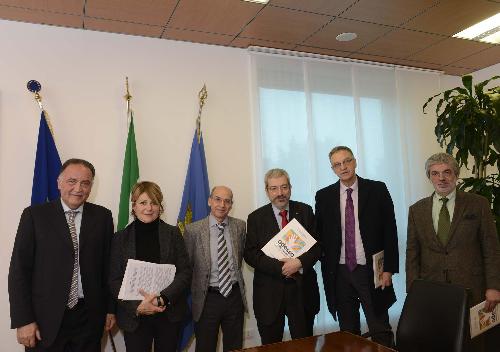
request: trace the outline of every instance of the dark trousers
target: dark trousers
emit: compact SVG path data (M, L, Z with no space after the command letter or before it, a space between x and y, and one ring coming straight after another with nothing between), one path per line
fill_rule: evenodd
M338 313L340 328L341 331L347 331L359 335L361 334L359 309L361 304L365 315L370 333L374 342L390 347L394 346L394 339L389 322L388 310L377 314L374 309L370 291L373 284L373 278L366 265L358 265L351 273L346 265L339 265L336 283Z
M215 352L217 345L219 326L222 330L223 336L223 351L228 351L241 349L243 344L243 320L244 308L239 286L236 284L227 298L223 297L217 290L208 290L203 310L201 315L199 321L195 323L196 352Z
M284 328L285 316L286 315L288 319L288 323L292 339L301 338L313 335L313 331L314 315L310 316L305 313L303 304L298 285L294 279L286 279L283 297L277 317L271 324L264 324L258 320L257 322L258 330L261 337L261 341L263 345L282 341Z
M137 329L132 332L124 332L124 338L127 352L150 352L154 342L154 352L175 352L179 339L181 326L181 322L170 322L167 316L166 312L148 316L141 316Z
M27 348L24 350L31 352L101 352L101 340L102 334L95 334L96 328L89 325L87 312L84 301L85 300L80 299L77 305L71 309L66 309L64 314L59 332L51 346L44 348L40 346L36 346L35 348ZM41 334L43 340L43 331Z

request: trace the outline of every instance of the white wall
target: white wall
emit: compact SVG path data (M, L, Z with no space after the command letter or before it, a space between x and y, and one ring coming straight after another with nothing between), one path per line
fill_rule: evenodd
M0 217L2 245L0 251L0 338L3 351L22 351L21 346L17 345L14 331L9 329L10 319L7 289L7 275L12 247L21 211L30 203L34 161L40 114L39 108L32 96L26 89L26 82L32 78L41 82L44 106L50 115L61 160L73 157L82 157L94 163L98 174L90 200L112 209L116 220L127 129L124 81L129 76L135 120L141 179L159 182L166 197L166 222L175 223L179 210L189 154L198 110L198 93L205 82L209 93L202 120L210 185L225 184L233 188L235 200L232 215L244 219L254 207L252 154L247 55L245 50L146 38L0 21L0 132Z

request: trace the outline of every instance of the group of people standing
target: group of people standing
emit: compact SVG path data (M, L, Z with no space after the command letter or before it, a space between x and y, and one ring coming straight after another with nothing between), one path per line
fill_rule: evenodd
M363 309L373 341L394 347L394 339L387 311L396 300L391 277L399 271L398 239L393 202L384 182L365 179L356 174L357 161L349 147L337 146L328 154L331 166L339 181L317 192L315 211L307 204L291 200L292 186L289 175L282 169L271 169L264 175L265 190L270 202L251 213L246 222L228 215L234 202L230 187L218 186L213 188L207 201L211 212L205 219L186 225L183 237L178 228L161 221L163 195L157 184L146 181L136 183L131 192L133 222L114 235L111 211L87 201L95 174L94 166L83 159L70 159L64 163L57 182L62 198L45 204L26 208L21 217L12 255L9 273L9 291L12 327L17 329L17 340L29 351L64 352L99 352L103 328L110 330L116 323L123 331L127 352L149 352L153 344L155 352L176 351L183 321L188 313L187 296L191 292L197 352L216 351L219 329L223 332L223 351L242 349L244 314L248 309L242 266L243 260L254 269L253 284L253 307L262 344L282 341L286 315L292 339L311 336L320 301L315 263L320 259L325 294L329 311L339 322L341 330L361 334L359 306ZM417 278L464 285L472 290L471 306L485 299L489 310L500 302L500 246L489 204L484 197L455 190L460 168L449 154L437 153L426 160L425 171L436 192L410 207L406 259L407 287ZM174 281L161 292L143 292L143 301L117 300L128 259L176 265ZM261 248L292 220L296 219L318 242L299 257L279 260L266 256ZM373 280L372 255L384 250L382 287L375 288ZM470 345L474 351L485 351L485 343L481 337Z

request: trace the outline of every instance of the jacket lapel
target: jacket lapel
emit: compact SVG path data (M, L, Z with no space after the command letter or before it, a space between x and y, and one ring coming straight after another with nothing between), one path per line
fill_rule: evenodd
M442 244L439 240L435 229L433 220L432 215L433 200L434 192L432 195L424 199L422 207L422 212L418 216L424 220L419 223L424 227L422 231L424 236L428 236L427 240L431 242L428 243L434 243L434 245L439 247L444 248Z
M456 194L454 211L453 214L453 219L450 226L450 231L447 246L450 244L452 239L455 234L459 224L460 220L463 216L463 213L465 209L465 205L466 200L463 196L462 192L461 192L457 190Z
M201 238L201 246L202 254L204 257L206 266L210 271L211 269L211 265L210 244L210 233L209 222L209 218L208 216L202 220L201 227L201 232L200 236Z
M241 258L240 248L239 244L240 240L236 223L231 217L228 217L228 224L230 232L232 249L233 259L233 263L235 270L236 270L238 266L237 263L239 263L239 258Z
M338 181L333 185L331 195L332 212L331 216L333 216L335 223L337 227L336 231L333 233L341 234L341 220L340 199L340 181Z
M52 207L51 211L53 214L47 218L53 219L54 227L55 231L61 239L66 246L73 252L73 245L65 213L61 203L61 199L57 199L52 202Z
M159 225L159 235L160 257L160 263L166 263L167 258L168 260L170 250L170 246L168 246L169 239L169 235L167 232L167 227L163 225L165 224L160 220Z
M126 253L126 262L130 259L135 259L136 257L136 243L135 226L135 222L133 222L127 226L131 226L128 232L128 239L126 244L126 248L124 248L124 249Z
M369 196L370 188L363 178L357 176L358 184L358 219L361 224L361 220L364 213L365 206L367 202Z

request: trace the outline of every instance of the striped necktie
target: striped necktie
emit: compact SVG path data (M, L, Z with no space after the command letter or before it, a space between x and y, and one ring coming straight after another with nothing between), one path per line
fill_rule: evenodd
M224 297L228 297L232 289L231 274L229 266L229 261L227 245L226 240L224 235L224 231L226 224L222 223L216 225L219 230L218 239L218 262L219 284L219 291Z
M79 247L78 240L75 223L75 217L79 211L73 211L71 210L66 212L68 216L67 220L68 224L73 245L74 253L74 261L72 278L70 290L67 305L68 308L74 308L78 302L78 282L79 260Z

